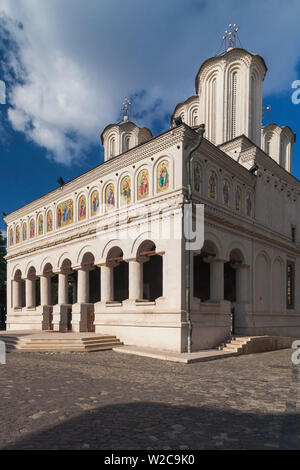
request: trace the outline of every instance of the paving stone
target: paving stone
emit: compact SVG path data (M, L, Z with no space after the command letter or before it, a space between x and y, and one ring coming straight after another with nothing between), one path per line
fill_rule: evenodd
M300 449L299 382L300 373L291 362L291 351L282 350L187 365L163 362L151 358L123 355L108 351L87 354L77 353L9 353L6 365L0 365L0 383L2 398L0 402L0 449L152 449Z

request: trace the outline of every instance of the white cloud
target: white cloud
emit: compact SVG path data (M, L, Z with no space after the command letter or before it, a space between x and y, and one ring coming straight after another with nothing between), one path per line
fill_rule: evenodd
M264 87L267 93L281 91L288 88L295 77L294 72L299 56L298 20L300 11L300 3L296 0L289 0L283 7L279 0L254 1L246 3L237 0L217 1L190 0L186 3L179 0L154 0L150 2L143 0L91 0L87 3L82 0L43 0L2 0L0 12L10 34L18 46L18 55L14 49L7 56L8 65L12 67L18 80L13 82L9 99L10 106L9 117L12 126L38 145L45 148L50 156L57 161L67 163L83 157L90 145L99 141L99 134L108 123L116 121L121 104L125 96L147 90L136 102L136 110L144 119L138 124L151 126L155 119L162 119L165 114L172 111L176 103L194 93L194 76L202 61L217 52L220 37L227 23L232 20L241 25L240 35L244 47L260 54L265 58L270 71ZM24 27L17 27L20 21Z

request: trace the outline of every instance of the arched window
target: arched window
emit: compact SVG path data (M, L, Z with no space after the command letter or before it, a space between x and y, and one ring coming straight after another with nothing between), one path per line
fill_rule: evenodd
M110 140L110 157L111 157L115 156L116 151L115 146L115 139L113 136Z
M229 138L232 139L236 137L237 131L237 92L238 78L238 74L235 70L231 75L230 86L230 94L231 104L230 108L231 114L229 133Z
M214 144L216 141L216 106L217 100L216 95L217 81L215 76L211 81L210 86L210 99L209 103L210 111L210 139Z
M129 137L128 135L124 137L124 144L123 151L125 152L130 149L130 135Z
M209 175L208 184L208 194L209 198L214 199L212 200L217 200L217 177L215 172L214 171L210 171Z

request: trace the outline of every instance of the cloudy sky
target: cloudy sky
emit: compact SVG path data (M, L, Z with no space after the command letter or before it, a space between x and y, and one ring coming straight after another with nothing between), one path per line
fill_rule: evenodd
M272 105L263 122L275 122L281 125L290 125L298 133L300 106L291 103L291 83L300 77L300 37L299 28L300 0L249 0L245 2L238 0L10 0L0 0L0 78L7 84L7 104L0 106L0 153L1 163L0 210L8 213L57 186L56 178L61 175L67 181L103 161L103 152L98 138L105 125L120 120L120 109L125 96L132 97L134 118L138 124L149 126L155 135L169 127L169 118L176 104L194 93L194 77L203 60L217 53L223 32L230 21L240 26L239 36L243 47L264 57L269 70L264 85L264 105ZM294 174L300 178L299 152L296 144L294 151Z

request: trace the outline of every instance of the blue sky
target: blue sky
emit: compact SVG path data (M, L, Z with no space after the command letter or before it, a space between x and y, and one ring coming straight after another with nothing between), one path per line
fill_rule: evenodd
M103 151L100 144L100 133L106 125L119 120L121 105L126 95L133 98L135 121L150 128L155 136L169 127L169 118L176 104L194 93L194 77L201 63L218 51L223 33L229 22L236 23L240 26L239 36L243 47L262 56L269 68L264 84L263 104L272 106L264 120L264 124L271 122L290 126L300 136L300 106L291 103L292 82L300 78L300 38L298 22L300 15L300 1L288 0L283 3L276 0L251 0L246 3L238 0L134 0L28 0L0 0L0 77L7 85L7 105L0 105L0 154L1 164L0 211L8 213L37 198L57 186L57 177L61 176L67 181L103 162ZM297 142L294 147L293 174L300 179L300 148ZM0 229L5 227L1 220Z

